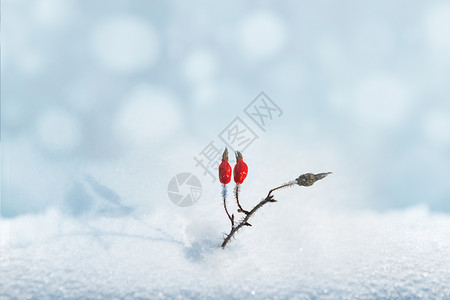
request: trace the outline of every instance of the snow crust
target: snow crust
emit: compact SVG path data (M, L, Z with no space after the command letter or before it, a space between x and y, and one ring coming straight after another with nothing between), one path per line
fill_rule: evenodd
M14 219L1 221L2 241L0 265L1 297L36 298L195 298L240 299L244 298L303 299L317 298L328 299L435 298L450 298L450 261L449 252L450 217L432 213L420 206L401 212L379 213L359 211L330 211L308 199L282 197L281 191L278 195L279 202L266 207L252 219L252 227L243 229L225 249L219 248L222 232L228 230L229 224L218 205L199 205L187 214L173 209L161 209L149 215L131 215L120 217L95 217L73 218L54 210L38 215L22 216ZM4 232L7 227L9 235Z

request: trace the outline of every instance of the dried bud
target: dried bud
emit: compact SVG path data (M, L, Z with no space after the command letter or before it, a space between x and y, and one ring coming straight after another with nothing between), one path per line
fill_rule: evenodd
M243 157L241 153L242 152L236 151L235 156L236 154L236 161L241 160L243 160Z
M226 147L225 149L222 156L222 161L228 161L228 150Z
M324 173L320 173L315 175L316 181L319 180L323 179L324 178L330 174L332 174L332 172L328 172Z
M315 182L324 178L328 175L332 173L330 172L326 172L328 173L321 173L317 174L309 173L301 175L296 179L297 184L301 186L310 186L314 184Z

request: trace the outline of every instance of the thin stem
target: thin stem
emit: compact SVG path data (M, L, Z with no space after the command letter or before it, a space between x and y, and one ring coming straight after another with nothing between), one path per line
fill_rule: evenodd
M296 179L275 188L271 189L265 199L261 200L250 212L247 212L245 218L242 219L236 227L233 226L234 222L232 220L232 227L230 232L225 238L221 245L223 249L230 241L233 236L244 226L252 226L247 222L253 214L259 209L269 202L277 202L277 200L273 199L272 193L277 190L295 185L304 186L312 186L315 182L324 178L332 172L328 172L326 173L321 173L317 174L309 173L301 175ZM238 194L239 186L237 185L235 190L236 194L236 199L238 203L239 208L242 210L239 204L238 199ZM224 203L225 205L225 198Z
M251 211L247 213L245 217L236 227L232 227L231 231L230 232L226 237L221 245L222 248L226 248L225 247L230 241L236 232L244 226L250 226L252 225L248 223L248 221L253 214L259 209L269 202L275 202L278 200L274 200L272 195L271 195L273 191L286 187L290 186L292 184L285 184L283 185L275 188L269 191L269 192L266 198L259 202Z
M240 204L239 199L240 184L238 183L236 183L235 192L236 201L239 209L238 208L238 212L242 212L248 215L249 213L249 212L243 209Z
M223 195L223 203L225 211L227 215L230 220L232 228L234 228L234 215L230 216L230 215L228 211L226 206L226 202L227 188L225 184L223 184L222 197Z
M274 192L276 190L287 187L291 186L294 184L291 182L284 184L269 191L269 192L266 198L270 196L272 192Z

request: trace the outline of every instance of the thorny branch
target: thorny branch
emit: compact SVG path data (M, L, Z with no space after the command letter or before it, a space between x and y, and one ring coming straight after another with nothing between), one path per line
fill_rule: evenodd
M249 212L243 209L240 204L239 200L240 184L238 183L236 183L235 191L234 191L237 204L238 208L238 212L242 212L246 214L247 216L249 213Z
M332 172L328 172L326 173L321 173L317 174L309 173L301 175L296 179L280 186L275 188L271 189L265 199L261 200L250 212L246 213L246 215L238 225L234 228L234 223L232 220L232 227L230 232L225 238L221 245L222 248L226 248L225 247L239 230L244 226L252 226L248 222L250 218L256 211L262 207L267 203L272 202L278 202L273 197L272 193L277 190L284 188L289 187L296 184L300 186L312 186L315 182L324 178Z
M227 215L230 220L231 224L231 227L234 228L234 214L230 216L230 215L227 209L226 204L226 199L227 191L226 186L227 185L223 184L222 197L223 195L223 203L225 211Z

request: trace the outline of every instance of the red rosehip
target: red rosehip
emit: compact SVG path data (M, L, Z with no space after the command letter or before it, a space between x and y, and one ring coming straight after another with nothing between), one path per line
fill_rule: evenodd
M218 168L219 174L219 179L222 184L227 184L231 181L231 177L232 169L229 163L228 162L228 152L227 147L224 152L222 157L222 161Z
M246 163L243 160L242 154L238 151L236 153L236 165L235 165L233 173L234 173L234 181L239 184L242 184L246 177L248 172L248 167Z

